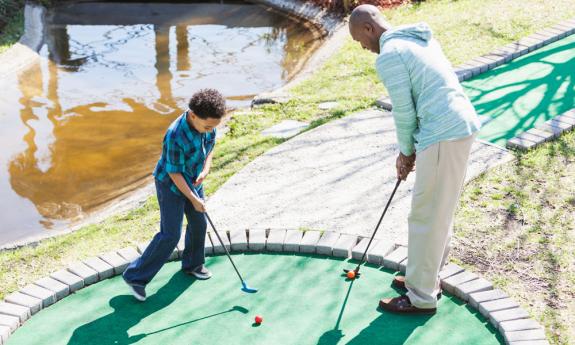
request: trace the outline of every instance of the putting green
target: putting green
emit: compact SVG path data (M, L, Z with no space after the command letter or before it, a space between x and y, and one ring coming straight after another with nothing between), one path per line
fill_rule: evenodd
M197 281L179 271L179 262L167 263L147 288L148 298L144 303L137 302L128 292L128 288L119 276L83 289L35 315L13 334L7 344L64 344L77 345L100 344L243 344L339 344L503 344L502 338L480 315L453 297L445 296L440 300L438 312L435 316L408 316L385 313L377 310L377 301L384 295L398 295L390 286L393 274L371 266L362 267L362 277L350 283L340 276L343 268L353 267L351 263L331 258L311 256L259 254L239 254L233 256L249 284L260 289L257 294L247 294L240 291L241 285L225 256L209 257L206 263L215 275L211 280ZM253 324L255 315L263 315L264 321L259 327Z
M479 138L504 146L508 140L531 128L575 107L575 39L575 35L571 35L488 72L482 74L462 84L480 116L486 122L479 134Z

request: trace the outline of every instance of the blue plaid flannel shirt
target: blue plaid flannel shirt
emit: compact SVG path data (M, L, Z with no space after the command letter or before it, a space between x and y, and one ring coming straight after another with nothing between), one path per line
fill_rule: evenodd
M187 112L183 112L169 127L164 137L162 154L154 170L153 174L155 178L163 183L169 184L171 190L178 195L183 195L170 178L169 173L181 173L190 188L194 188L193 184L201 172L204 166L207 157L212 150L215 144L216 130L206 133L200 133L190 126L186 120ZM199 191L202 186L197 186L195 190Z

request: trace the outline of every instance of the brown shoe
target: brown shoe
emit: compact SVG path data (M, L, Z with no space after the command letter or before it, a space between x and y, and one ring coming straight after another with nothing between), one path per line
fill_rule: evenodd
M405 276L400 275L396 275L398 276L395 276L392 282L392 286L397 287L395 288L405 289Z
M400 275L396 275L398 276L395 276L392 282L392 286L393 286L400 289L406 289L405 284L405 276ZM439 300L441 298L442 294L442 289L440 289L437 295L437 299Z
M381 299L379 303L379 307L386 311L396 313L415 314L419 314L432 315L436 313L436 308L418 308L412 305L408 297L404 295L398 297Z

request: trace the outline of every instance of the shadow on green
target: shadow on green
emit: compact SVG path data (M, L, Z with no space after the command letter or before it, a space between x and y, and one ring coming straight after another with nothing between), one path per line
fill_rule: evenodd
M113 344L120 345L136 343L147 336L162 332L235 311L246 314L250 311L242 306L235 306L223 311L177 324L172 326L142 334L129 335L128 330L139 323L143 319L150 316L173 303L180 295L196 281L180 271L172 276L169 281L143 303L136 301L132 296L126 295L115 296L110 300L109 304L115 311L91 322L81 326L74 331L68 345L78 345L93 344L96 338L99 345Z

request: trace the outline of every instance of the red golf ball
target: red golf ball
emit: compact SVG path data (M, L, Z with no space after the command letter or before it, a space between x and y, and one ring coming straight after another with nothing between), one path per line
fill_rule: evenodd
M255 316L255 323L259 325L260 324L263 322L263 317L258 315L259 316Z
M355 271L348 271L347 274L347 278L352 279L353 279L357 276L356 275Z

